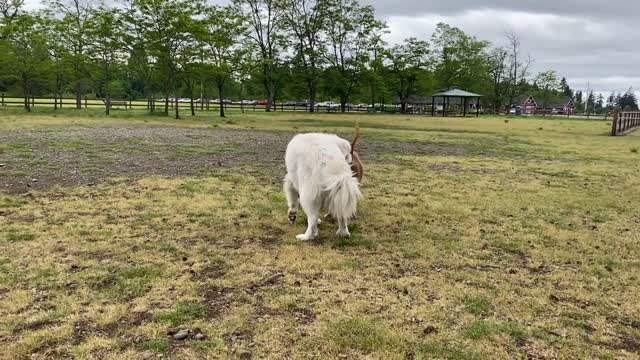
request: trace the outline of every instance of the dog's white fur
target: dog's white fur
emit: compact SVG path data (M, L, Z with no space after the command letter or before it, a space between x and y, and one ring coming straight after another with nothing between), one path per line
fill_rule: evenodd
M351 143L335 135L311 133L296 135L288 144L285 158L286 162L287 174L284 180L284 190L288 202L289 220L294 223L297 214L298 206L301 205L308 218L308 226L306 232L297 236L298 240L312 240L318 236L318 225L320 221L320 211L324 208L338 221L339 227L337 235L341 237L349 237L348 222L356 213L358 201L361 197L358 180L354 177L351 168Z

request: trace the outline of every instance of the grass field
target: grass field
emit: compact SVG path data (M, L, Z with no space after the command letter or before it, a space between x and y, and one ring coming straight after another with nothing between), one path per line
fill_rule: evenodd
M209 116L172 120L130 112L111 119L91 111L29 114L4 109L0 115L0 358L140 359L145 358L197 359L201 358L434 359L638 359L640 347L640 133L618 138L608 137L609 123L598 121L489 118L449 119L391 116L235 113L223 120ZM355 118L363 124L362 154L367 167L359 213L349 240L335 239L332 220L322 225L320 239L306 243L294 240L305 224L289 226L280 181L284 174L283 157L286 143L295 132L316 131L336 132L350 139ZM202 335L176 341L175 332L185 328Z

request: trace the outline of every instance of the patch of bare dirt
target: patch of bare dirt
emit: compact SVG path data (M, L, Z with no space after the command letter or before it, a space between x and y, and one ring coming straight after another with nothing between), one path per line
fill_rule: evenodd
M51 128L44 130L17 130L0 132L0 142L8 146L0 152L0 192L15 194L25 193L34 190L46 190L56 186L93 186L117 177L136 178L154 175L172 177L197 176L217 169L247 165L258 169L274 181L278 181L284 173L284 152L293 133L249 130L210 129L147 125L127 125L121 126L106 125L93 127L71 126ZM436 155L461 154L463 149L434 143L422 142L387 141L367 139L360 144L360 152L365 164L369 161L378 161L381 156L392 154L421 155L432 154Z

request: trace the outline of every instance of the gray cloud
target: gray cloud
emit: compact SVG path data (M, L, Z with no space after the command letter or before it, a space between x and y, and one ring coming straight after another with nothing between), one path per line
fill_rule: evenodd
M370 4L376 8L378 15L387 21L391 32L386 39L392 44L410 36L429 37L438 22L445 22L458 27L470 34L498 45L505 44L504 32L513 31L520 36L524 51L535 58L532 73L549 69L557 70L560 76L565 76L574 88L586 89L588 82L593 90L600 92L624 91L630 86L640 90L640 53L634 46L640 41L640 32L637 24L640 19L640 2L635 1L611 0L607 2L578 0L549 0L527 1L497 0L462 0L454 2L422 0L362 0L363 3Z

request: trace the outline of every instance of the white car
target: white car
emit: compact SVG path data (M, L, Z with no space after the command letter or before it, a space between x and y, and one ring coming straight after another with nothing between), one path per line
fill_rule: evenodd
M330 101L325 101L327 102L321 102L316 104L316 107L321 108L331 109L338 108L341 106L339 105L341 104Z

